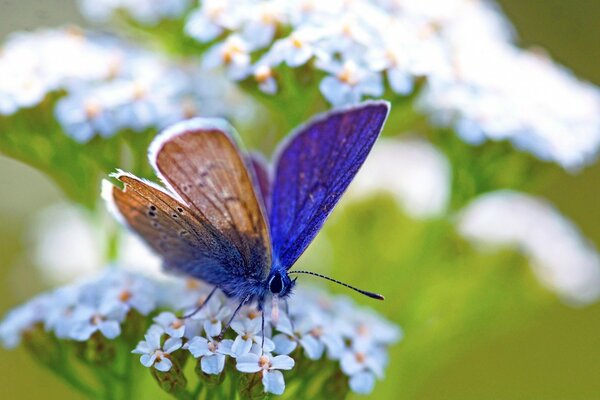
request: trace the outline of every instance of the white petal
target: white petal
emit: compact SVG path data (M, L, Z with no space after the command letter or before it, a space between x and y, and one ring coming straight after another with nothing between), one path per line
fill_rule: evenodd
M180 338L170 338L165 341L165 342L163 346L165 352L167 353L171 353L176 350L182 347L182 342Z
M96 332L97 328L87 323L81 323L75 325L72 329L68 336L73 339L79 341L84 341L88 340L93 333Z
M166 372L170 370L172 366L172 364L171 360L165 357L163 358L162 358L160 362L157 363L153 366L158 370L164 372Z
M239 371L247 373L254 373L260 371L261 369L259 365L259 356L252 353L248 353L237 358L236 368Z
M227 340L223 340L219 345L217 351L218 353L226 355L235 356L232 350L233 341L229 339L225 339Z
M225 362L225 356L221 354L212 355L206 356L201 359L201 368L204 373L217 375L221 373L223 370Z
M272 393L277 395L281 395L285 389L285 383L283 375L280 371L265 371L262 380L265 392Z
M359 372L364 369L364 365L356 360L356 356L353 352L347 351L341 358L340 362L340 366L342 370L346 375L350 376L355 374Z
M288 335L284 334L277 334L273 339L275 346L275 353L287 355L291 353L297 346L296 341L290 339Z
M208 342L206 338L200 337L195 337L187 343L187 348L190 352L195 358L212 354L208 349Z
M153 365L156 358L156 356L155 354L149 355L150 354L145 354L141 356L140 359L141 364L145 366L146 367L150 367Z
M104 336L109 339L113 339L119 336L121 332L120 324L118 322L114 321L104 321L99 325L99 329Z
M271 361L271 365L273 369L288 370L292 369L294 367L295 363L294 359L286 355L279 355L274 357Z
M245 354L249 352L252 346L252 340L248 339L244 340L241 336L237 336L232 345L231 352L237 356L238 357Z
M222 325L220 320L219 320L215 322L214 323L208 320L203 323L204 329L206 334L211 337L215 337L219 335L221 333Z
M365 371L354 374L350 377L349 385L352 391L359 394L368 394L372 392L375 382L375 375L369 372Z
M306 335L299 341L306 354L309 359L315 360L320 359L324 351L324 344L312 336L310 335Z

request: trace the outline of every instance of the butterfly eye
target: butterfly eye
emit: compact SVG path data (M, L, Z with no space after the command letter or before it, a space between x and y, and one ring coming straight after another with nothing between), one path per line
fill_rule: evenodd
M275 274L271 279L269 282L269 288L272 294L280 294L283 289L283 282L281 277L279 274Z

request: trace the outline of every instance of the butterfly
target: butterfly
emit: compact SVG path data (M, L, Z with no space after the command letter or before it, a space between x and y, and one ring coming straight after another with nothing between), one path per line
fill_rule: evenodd
M384 299L381 295L361 290L317 273L289 270L312 241L363 163L380 133L389 112L389 103L382 101L370 101L348 108L335 110L316 117L293 132L277 149L272 168L262 158L240 151L236 132L223 120L196 118L178 123L159 134L149 146L149 160L164 187L122 171L112 175L123 183L123 190L104 180L103 196L110 211L122 222L138 234L161 257L166 270L202 280L215 287L208 298L218 289L231 298L240 300L240 306L256 301L261 311L267 298L287 298L297 281L290 278L290 274L299 273L312 274L341 284L373 298Z

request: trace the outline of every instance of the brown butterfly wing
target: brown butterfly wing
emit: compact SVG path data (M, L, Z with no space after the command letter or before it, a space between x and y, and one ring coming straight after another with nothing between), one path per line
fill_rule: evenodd
M186 123L179 124L163 133L151 146L150 158L158 174L169 187L180 196L199 217L209 222L234 245L243 258L247 275L253 275L256 279L264 280L270 271L271 263L270 237L261 205L257 198L250 174L236 145L232 139L230 127L221 125L205 120L193 120Z
M141 236L144 241L162 257L166 268L190 275L216 285L221 286L237 276L245 275L241 256L235 247L209 223L197 217L189 207L159 187L126 173L118 173L115 177L124 183L124 190L121 190L104 180L103 195L111 211L128 226Z

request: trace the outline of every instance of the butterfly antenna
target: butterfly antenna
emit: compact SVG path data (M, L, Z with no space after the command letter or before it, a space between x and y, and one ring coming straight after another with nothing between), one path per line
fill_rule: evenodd
M329 281L339 284L371 298L379 300L384 300L384 296L380 294L359 289L343 282L337 280L321 274L309 271L297 270L295 271L289 271L288 274L306 274L316 276Z

